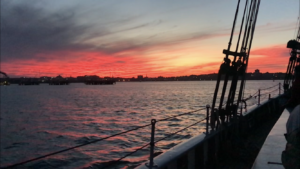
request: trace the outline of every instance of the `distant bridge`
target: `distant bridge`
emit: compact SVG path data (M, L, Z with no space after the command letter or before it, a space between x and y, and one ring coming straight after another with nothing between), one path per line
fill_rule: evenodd
M7 78L9 78L9 76L4 72L0 71L0 74L2 74Z

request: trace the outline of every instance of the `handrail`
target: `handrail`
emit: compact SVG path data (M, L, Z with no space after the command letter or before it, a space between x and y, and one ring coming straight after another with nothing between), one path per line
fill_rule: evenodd
M178 133L191 127L207 119L205 118L203 119L202 119L184 128L172 133L167 135L167 136L160 139L154 142L156 143L166 139L167 138L168 138Z
M137 128L132 129L122 132L115 134L99 139L94 140L86 143L81 144L71 147L58 151L50 153L34 158L21 162L10 165L3 167L0 168L2 169L13 168L18 166L23 165L27 163L41 159L54 155L62 153L73 149L88 145L94 143L102 141L113 137L117 136L133 131L150 126L151 126L151 123L146 125L135 127ZM157 122L165 121L171 119L181 116L191 114L205 109L203 108L204 109L199 109L192 111L176 115L162 119L157 120Z
M202 119L188 126L177 131L167 135L167 136L162 138L155 141L154 140L154 144L155 144L168 138L172 136L189 128L207 119L208 118L203 118L205 119ZM140 150L141 150L150 145L151 145L151 142L148 143L132 152L120 158L112 163L109 164L102 169L104 169L111 166L116 164L123 159L135 153Z
M63 152L64 152L80 147L88 145L94 143L102 141L116 136L130 132L136 130L146 127L151 125L152 124L148 124L146 125L137 127L133 129L129 130L119 133L109 136L99 139L98 139L85 143L75 146L71 147L58 151L54 152L38 157L28 160L11 165L1 168L2 169L11 168L19 166L30 162L34 161L50 156L62 153Z
M118 163L119 162L123 159L129 156L130 156L140 150L141 150L150 145L150 142L141 147L132 152L131 152L124 156L115 161L113 162L115 163L111 163L103 167L103 169L104 169Z
M199 111L206 109L204 108L202 109L200 109L193 111L180 114L169 117L163 119L157 120L157 122L164 121L174 118L179 117L185 115L186 115Z
M269 87L261 89L259 90L267 90L278 86L278 84L276 84L276 85Z
M278 91L278 89L276 89L274 90L260 95L266 95L272 93L276 91Z

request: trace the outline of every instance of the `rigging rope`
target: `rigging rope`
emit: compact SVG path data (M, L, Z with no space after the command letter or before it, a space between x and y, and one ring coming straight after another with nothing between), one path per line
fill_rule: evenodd
M299 7L298 16L296 24L294 33L293 37L295 37L296 32L299 33L297 35L295 39L298 40L299 39L299 35L300 21L299 23L300 17L300 0L299 1ZM297 28L298 26L298 29ZM297 31L298 30L298 32Z
M244 93L246 85L246 81L244 81L244 84L242 90L242 96L240 97L244 98L245 93ZM247 16L246 17L248 21L248 14L249 12L248 11L250 10L250 6L251 6L250 4L248 8L248 5L246 5L246 10L247 10L246 14ZM245 75L243 76L246 76L247 71L248 67L248 65L245 70ZM245 28L244 28L246 31L247 24L245 24ZM248 0L247 0L246 4L248 4ZM242 50L242 45L241 47L241 52Z

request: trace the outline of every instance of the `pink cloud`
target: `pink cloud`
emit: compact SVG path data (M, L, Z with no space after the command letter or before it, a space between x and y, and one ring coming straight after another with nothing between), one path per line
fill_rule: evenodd
M271 46L262 48L254 49L251 51L250 56L248 69L251 73L252 72L256 69L260 69L261 72L285 72L286 70L290 55L290 50L286 48L286 44L280 44L282 45Z

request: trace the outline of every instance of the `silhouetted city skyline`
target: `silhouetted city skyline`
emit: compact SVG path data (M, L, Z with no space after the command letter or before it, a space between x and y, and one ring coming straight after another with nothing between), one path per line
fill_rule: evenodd
M101 77L97 75L89 75L73 77L64 77L60 75L56 76L57 77L43 76L37 78L35 77L27 77L9 78L10 83L18 83L21 81L27 80L32 81L37 81L41 83L53 83L53 81L57 81L61 80L68 81L68 83L80 83L84 82L85 83L93 81L94 82L101 81L112 80L116 82L132 82L153 81L207 81L216 80L218 75L217 73L214 73L210 74L191 75L181 76L174 76L166 77L162 76L154 77L147 77L147 75L139 75L135 77L128 78L122 77L111 77L107 76ZM279 80L284 79L285 73L281 72L271 73L267 72L265 73L261 73L258 69L254 71L256 72L250 73L246 73L246 80Z

